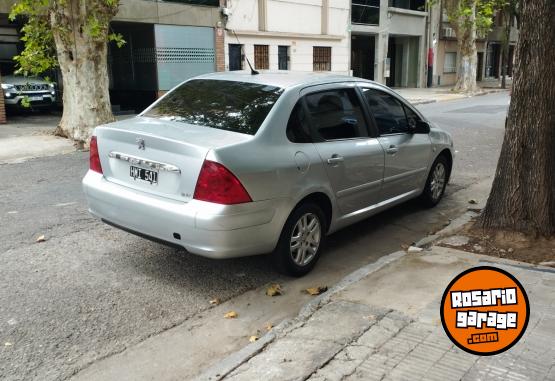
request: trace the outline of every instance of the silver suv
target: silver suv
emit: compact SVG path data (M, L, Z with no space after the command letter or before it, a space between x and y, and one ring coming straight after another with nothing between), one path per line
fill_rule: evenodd
M51 109L56 103L56 89L54 84L40 78L34 77L29 77L10 75L1 77L2 82L1 85L6 107L14 109L18 108L22 108L22 102L27 98L31 108Z
M136 234L182 247L192 253L212 258L225 258L270 253L278 269L293 275L302 275L313 269L324 246L326 235L407 200L419 197L425 205L434 206L440 201L450 176L453 160L453 144L450 135L433 126L406 101L385 86L358 78L307 73L256 74L232 72L204 75L182 83L135 118L97 127L90 145L90 169L82 181L91 212L110 224Z

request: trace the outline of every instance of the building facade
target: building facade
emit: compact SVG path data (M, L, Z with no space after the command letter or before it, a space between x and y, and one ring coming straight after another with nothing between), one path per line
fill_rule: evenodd
M456 84L457 63L459 59L456 34L450 24L445 10L442 5L440 1L433 8L430 13L432 36L430 46L434 48L433 86L450 86ZM476 43L477 53L477 81L486 81L494 79L499 79L502 73L502 43L506 27L506 19L502 12L496 12L493 21L493 26L491 32L478 34ZM507 74L511 78L514 59L514 53L518 37L518 31L515 18L510 18L509 59L506 64Z
M118 109L138 111L142 110L162 94L184 80L197 75L224 69L224 51L221 7L220 0L176 0L171 2L144 0L121 0L118 13L111 23L112 32L123 34L126 44L121 48L116 47L112 42L109 46L108 63L111 101L116 112ZM19 41L20 24L10 22L7 17L12 2L2 1L0 7L0 73L9 75L14 69L14 63L12 59L23 47ZM60 79L58 83L62 91L62 83Z
M287 1L273 0L228 0L225 4L225 44L226 70L239 70L248 69L247 58L255 69L268 70L319 71L330 71L343 74L349 74L349 33L348 29L350 9L350 0L291 0Z
M426 75L426 51L428 36L428 14L425 0L352 0L351 29L351 67L353 75L374 80L392 87L424 87Z

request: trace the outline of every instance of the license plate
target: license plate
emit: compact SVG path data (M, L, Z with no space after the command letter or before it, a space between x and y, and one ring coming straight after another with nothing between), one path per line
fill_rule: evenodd
M30 99L30 101L42 101L43 99L43 97L41 96L31 96Z
M132 166L130 166L130 176L135 180L139 179L150 183L151 184L157 184L158 182L158 172L141 168Z

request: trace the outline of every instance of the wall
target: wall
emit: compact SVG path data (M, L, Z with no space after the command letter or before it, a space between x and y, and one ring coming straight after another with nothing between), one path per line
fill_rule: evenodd
M434 78L434 86L438 86L438 80L437 76L439 76L440 86L451 86L455 85L456 81L456 73L443 73L444 67L445 53L457 53L457 41L453 39L451 40L440 40L437 46L436 61L436 68L434 68L434 72L438 74ZM482 65L482 73L485 73L486 49L486 43L483 41L477 41L477 53L484 53L484 57ZM461 57L457 56L457 60Z
M5 106L4 102L3 91L0 90L0 124L2 124L6 123L6 119ZM1 72L0 74L0 84L1 82Z
M313 46L328 46L332 48L332 71L344 74L349 74L350 38L347 30L350 14L350 1L344 0L289 0L285 1L271 0L228 0L228 6L232 13L226 25L227 29L235 31L240 41L244 46L244 52L254 66L254 44L269 45L269 56L270 70L278 70L278 45L290 46L290 71L313 71ZM226 70L229 69L228 56L230 43L236 44L237 40L233 32L227 32L226 37L225 55L226 59ZM265 7L265 12L260 12L259 6L262 2ZM323 11L322 6L327 4L327 12Z
M203 6L166 2L160 2L145 0L121 0L119 10L113 21L123 21L160 24L201 26L207 26L214 27L220 19L220 12L218 7L210 6Z

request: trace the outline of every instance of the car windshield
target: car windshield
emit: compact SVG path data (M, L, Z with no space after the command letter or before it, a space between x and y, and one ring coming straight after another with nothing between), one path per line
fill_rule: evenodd
M180 85L144 114L145 116L226 130L253 135L257 132L275 103L283 92L282 88L266 85L234 81L214 80L192 80Z

